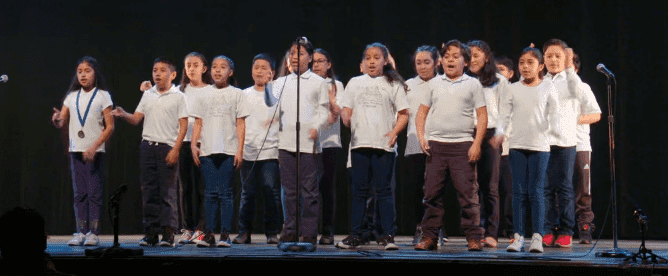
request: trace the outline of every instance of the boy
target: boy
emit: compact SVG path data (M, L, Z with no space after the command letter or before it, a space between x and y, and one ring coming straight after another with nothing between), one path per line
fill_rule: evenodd
M421 242L415 246L415 250L435 250L438 233L444 211L442 197L446 180L450 178L458 193L458 201L462 208L461 224L466 233L469 251L482 251L481 241L483 230L480 226L480 207L478 197L478 186L475 180L475 163L480 157L481 145L487 126L487 112L482 86L477 79L464 74L464 68L470 63L470 53L468 48L458 40L450 40L442 50L442 64L446 75L436 77L429 81L431 88L419 108L416 121L416 125L421 148L427 155L425 179L425 214L421 224L424 232ZM474 110L478 121L475 127L476 133L474 140ZM428 128L425 135L425 122L429 117Z
M122 118L134 126L144 121L140 151L140 180L141 184L145 235L139 244L143 246L158 244L158 228L163 235L159 246L174 246L174 233L178 226L177 215L177 198L176 191L177 185L178 157L187 128L186 97L172 83L177 76L176 67L172 61L161 57L154 61L152 76L155 86L144 93L134 114L129 114L119 106L111 113L116 117Z

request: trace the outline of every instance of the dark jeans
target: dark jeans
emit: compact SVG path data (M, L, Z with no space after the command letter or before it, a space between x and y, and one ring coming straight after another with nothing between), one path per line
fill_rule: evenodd
M333 236L333 226L335 214L335 187L339 153L341 152L341 148L323 148L322 155L322 160L323 166L320 180L319 183L319 190L321 194L322 202L321 206L322 212L322 236Z
M480 158L477 162L477 180L480 188L481 216L481 225L485 230L485 236L489 236L494 238L498 237L499 221L499 172L501 152L501 148L494 148L490 143L490 139L494 136L495 128L487 130L481 146L481 154Z
M266 235L277 235L282 220L280 218L281 214L280 183L279 167L277 158L268 160L262 160L254 162L250 161L243 161L243 165L241 173L242 181L245 181L242 186L239 215L239 233L252 233L253 222L255 211L255 195L257 190L261 190L264 200L264 229Z
M545 219L545 215L544 186L546 182L546 171L550 154L549 152L542 152L526 150L520 150L510 149L510 157L513 187L512 186L513 200L513 219L514 231L522 236L526 236L526 218L527 209L530 204L531 212L532 229L534 233L542 234L547 232L541 232Z
M104 180L105 154L100 152L96 153L94 161L86 163L83 160L81 152L71 152L70 156L71 170L74 194L74 206L76 221L77 232L85 234L90 231L94 234L99 235L99 225L100 213L103 200L102 197Z
M444 211L443 204L443 197L446 180L450 179L458 193L458 201L462 209L461 216L461 226L466 234L467 240L475 239L480 240L484 231L480 226L480 207L478 199L478 186L475 180L475 164L468 161L468 151L473 142L449 143L444 143L433 141L428 141L431 148L431 155L427 157L425 179L425 214L422 223L422 228L426 237L437 239L441 225Z
M178 226L177 211L177 178L178 164L174 166L168 166L165 159L172 147L166 144L155 144L149 145L148 141L142 141L140 147L140 178L142 194L143 210L143 222L146 233L155 228L169 226L176 230Z
M220 215L220 222L221 232L229 233L231 230L231 224L234 211L233 207L234 199L233 195L234 169L234 156L223 154L212 154L212 155L200 157L202 172L205 184L205 193L206 229L207 232L212 232L216 229L217 223L217 216Z
M183 228L192 230L199 226L201 227L205 221L204 198L204 184L200 168L195 165L192 155L191 142L183 142L179 157L179 193L181 214L183 222ZM205 229L197 229L202 231Z
M512 237L513 233L513 221L512 190L512 182L510 160L509 155L501 156L500 163L500 179L499 183L500 193L500 200L503 204L503 212L502 221L504 225L503 228L503 235L507 237Z
M415 194L414 209L415 207L415 218L421 221L424 215L424 203L423 205L424 197L425 169L426 154L413 154L411 155L405 156L406 184L412 187Z
M296 153L283 150L279 150L280 177L284 195L283 207L285 215L284 222L284 228L281 234L283 235L294 234L298 236L313 238L317 238L318 215L320 203L318 197L319 193L318 184L318 167L321 167L321 158L318 154L300 153L300 173L299 180L300 196L303 203L300 212L301 218L299 222L299 232L296 228L297 213L297 188L296 159L297 155Z
M576 154L574 173L573 179L575 195L575 213L577 217L578 229L583 230L587 226L593 231L595 228L593 223L594 215L592 208L591 185L590 171L591 157L591 151L578 151Z
M362 236L363 225L369 191L374 191L372 196L376 199L375 203L379 211L381 228L383 233L378 233L383 236L390 235L394 235L394 229L393 225L395 214L392 187L393 166L395 157L395 153L377 149L363 149L351 149L352 196L351 205L351 222L352 234Z
M551 233L556 229L555 234L572 236L575 223L575 210L573 183L572 184L576 150L575 146L571 147L565 147L551 146L549 161L547 171L548 171L547 182L545 189L546 219L544 229L545 234Z

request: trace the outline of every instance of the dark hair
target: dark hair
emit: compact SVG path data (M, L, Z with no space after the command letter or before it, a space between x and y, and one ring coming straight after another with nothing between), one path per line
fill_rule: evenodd
M445 54L450 46L452 46L456 47L460 49L466 63L470 63L471 54L470 53L470 49L464 44L458 40L454 39L442 44L441 52L441 56L445 56Z
M190 83L190 80L188 76L187 77L185 61L190 57L195 57L199 58L203 66L208 67L208 63L205 57L201 54L197 52L192 52L185 56L184 61L184 66L182 72L182 77L180 81L180 89L182 92L185 91L185 87ZM211 78L209 74L204 73L202 76L202 82L206 84L211 84L212 82Z
M514 62L509 58L505 56L503 56L495 59L496 64L499 65L504 65L508 70L513 71L513 77L510 79L515 79L517 75L515 71L514 64ZM508 81L510 82L511 80L509 79Z
M580 71L581 69L581 61L579 55L573 53L573 64L575 68L573 68L577 71Z
M539 65L544 63L543 58L543 56L539 49L531 47L525 47L521 53L520 58L524 55L527 54L529 54L533 56L538 60L539 64ZM543 79L543 73L541 72L539 72L539 78Z
M232 59L224 55L219 55L215 57L212 60L211 64L213 65L213 62L217 59L223 59L227 61L229 66L232 71L234 71L235 67L235 65ZM233 75L227 79L227 84L230 85L237 87L238 85L236 78L235 79ZM212 74L212 70L208 70L210 71L210 75Z
M419 47L418 47L412 56L411 59L414 68L417 74L417 68L415 68L415 61L418 53L422 52L426 52L431 54L430 55L434 63L438 62L440 58L440 54L436 47L429 45L423 45ZM434 72L436 76L437 75L439 70L438 66L435 66Z
M102 90L108 90L107 86L106 81L102 75L101 70L99 64L95 58L88 56L84 56L83 58L79 59L77 63L77 68L80 64L85 63L90 65L94 71L95 83L95 87ZM78 80L77 69L75 68L73 76L69 87L67 92L69 92L80 90L82 87Z
M32 258L42 256L46 246L45 220L36 210L22 207L16 207L4 213L0 219L0 251L5 261L28 257ZM11 229L19 224L31 239L15 239L15 231Z
M334 89L335 92L336 90L336 77L334 69L334 65L332 61L331 57L328 52L320 48L318 48L313 51L324 55L327 60L331 65L329 69L328 69L326 73L327 77L331 79L331 85L333 85Z
M308 55L312 57L313 56L314 48L310 41L299 39L301 40L296 41L292 43L291 47L295 46L299 46L298 45L302 47L307 51ZM311 62L308 63L308 68L311 68L313 61L312 59ZM289 51L291 50L288 50L288 57L286 58L289 58ZM300 70L295 70L298 71Z
M153 63L154 65L158 63L162 63L167 65L170 69L172 72L176 72L176 66L174 62L170 59L167 58L163 56L156 58Z
M543 53L546 52L547 48L548 48L551 46L559 46L565 51L568 46L565 42L559 39L553 38L544 43L543 48Z
M384 59L388 61L386 65L383 66L383 74L388 82L391 84L396 81L403 85L405 91L408 91L408 88L404 80L397 71L389 62L389 51L387 47L381 43L375 42L367 45L363 53L363 61L366 53L370 48L376 48L380 49L383 53Z
M253 58L252 65L258 60L263 60L267 61L270 65L272 71L275 71L276 69L276 63L274 59L267 53L260 53Z
M477 77L483 87L489 87L493 85L498 82L498 77L496 76L497 70L493 52L491 50L490 46L486 42L479 40L474 40L467 43L467 47L470 49L473 47L480 49L485 55L487 59L483 67L478 74L474 73L469 70L469 72Z
M291 73L290 70L289 66L287 65L289 61L289 49L285 54L281 60L281 64L279 69L276 75L278 76L276 77L281 77L289 75Z

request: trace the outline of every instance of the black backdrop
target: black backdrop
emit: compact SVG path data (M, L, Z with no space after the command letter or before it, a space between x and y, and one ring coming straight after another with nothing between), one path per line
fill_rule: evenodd
M438 45L450 39L487 41L497 55L507 55L517 62L518 53L532 41L539 45L551 38L562 38L579 53L583 62L582 79L591 85L604 114L603 119L592 127L593 154L592 182L596 226L601 229L609 199L610 176L608 166L607 103L604 76L594 70L600 61L617 74L618 94L616 104L617 166L620 200L620 237L639 237L632 212L637 205L645 210L651 221L649 235L653 238L668 238L667 189L668 169L666 165L665 124L668 83L665 48L668 44L668 3L644 6L624 1L455 1L306 1L274 2L252 1L108 1L101 5L92 1L28 1L2 1L0 8L0 74L9 74L10 81L0 86L0 213L16 205L33 206L45 216L50 234L70 234L74 229L72 189L66 150L67 134L49 125L52 107L60 107L78 59L85 55L96 57L109 84L115 104L133 111L140 98L139 83L151 77L152 60L159 56L172 57L182 69L182 58L191 51L199 51L209 58L223 53L236 61L235 74L242 89L251 85L250 62L255 54L266 51L279 58L297 36L305 36L332 54L338 75L344 83L357 74L362 51L366 44L378 41L387 45L396 59L401 74L407 78L414 76L409 57L417 47L424 44ZM138 152L141 128L117 121L115 133L107 145L107 170L105 198L121 184L128 184L130 189L123 201L121 233L140 233L141 227ZM416 199L404 182L401 156L397 168L397 218L400 234L412 234L416 222L411 205ZM349 188L346 174L342 172L337 183L337 233L348 233ZM450 235L460 234L454 197L450 195L447 228ZM104 207L102 232L112 233ZM609 220L603 232L607 238L612 234Z

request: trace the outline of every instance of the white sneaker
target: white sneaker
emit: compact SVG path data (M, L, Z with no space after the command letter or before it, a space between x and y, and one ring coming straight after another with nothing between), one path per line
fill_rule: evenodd
M91 232L88 232L85 236L85 240L84 245L87 246L97 246L99 243L99 237Z
M519 252L523 250L524 246L524 237L519 235L520 234L516 233L514 235L514 241L507 247L507 251L510 252ZM542 243L542 238L541 241Z
M533 253L543 253L543 246L542 242L543 236L538 233L534 233L531 240L530 249L529 251Z
M192 240L193 233L192 231L185 229L183 229L181 230L182 234L179 239L178 243L181 244L185 244L190 243L191 238Z
M75 233L73 238L69 241L68 240L68 245L73 246L79 246L83 245L85 238L85 236L81 233Z

